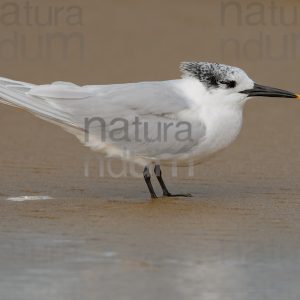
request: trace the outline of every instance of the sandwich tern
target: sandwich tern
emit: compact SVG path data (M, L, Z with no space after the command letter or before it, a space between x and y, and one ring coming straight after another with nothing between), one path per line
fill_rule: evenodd
M0 77L0 102L22 108L29 111L39 117L56 124L78 137L80 141L93 150L101 152L109 156L118 156L124 159L138 164L144 167L143 175L152 199L157 197L151 182L150 167L154 165L154 172L163 191L163 196L192 196L188 194L171 194L163 181L160 165L169 164L175 161L180 165L185 165L192 159L195 165L200 163L215 153L225 148L235 140L241 130L244 105L249 98L254 96L296 98L300 98L297 94L283 90L257 84L240 68L215 63L199 62L185 62L181 64L182 78L174 80L103 85L91 85L81 86L67 82L56 82L44 85L37 85L8 79Z

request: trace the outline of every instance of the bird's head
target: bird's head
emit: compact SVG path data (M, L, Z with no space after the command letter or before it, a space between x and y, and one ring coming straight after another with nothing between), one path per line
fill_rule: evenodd
M251 79L248 76L242 69L226 65L214 63L198 62L185 62L181 64L181 68L184 78L192 78L197 80L200 84L203 96L210 101L222 101L225 103L244 103L247 98L255 96L273 97L294 98L300 99L300 95L287 91L257 84Z

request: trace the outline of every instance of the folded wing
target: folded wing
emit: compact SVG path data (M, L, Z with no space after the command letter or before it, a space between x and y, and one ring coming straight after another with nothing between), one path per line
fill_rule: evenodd
M192 105L182 92L173 81L157 82L148 82L108 85L99 85L79 86L71 83L57 82L47 85L36 85L0 78L0 95L4 103L23 108L42 118L60 125L66 130L73 133L84 143L95 150L105 151L111 155L124 150L139 156L162 159L176 155L180 155L198 145L205 136L205 126L192 111Z

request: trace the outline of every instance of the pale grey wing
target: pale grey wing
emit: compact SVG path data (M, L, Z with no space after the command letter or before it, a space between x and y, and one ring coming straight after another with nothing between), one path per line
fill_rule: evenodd
M191 107L189 101L176 86L172 80L163 82L148 82L114 85L92 86L79 86L71 84L58 82L50 85L34 86L26 93L27 101L34 103L39 106L39 111L43 110L47 112L43 117L48 117L54 121L61 120L66 125L65 129L74 133L87 145L97 150L101 150L110 146L132 152L139 156L155 158L166 158L173 155L180 155L198 145L205 136L205 125L196 117L191 116ZM140 125L136 126L137 119Z
M68 112L63 110L63 106L55 103L55 97L53 102L50 98L31 95L30 92L42 87L49 88L51 91L56 89L56 85L59 85L59 90L64 92L66 88L70 90L70 85L76 86L72 84L60 82L61 83L54 83L50 85L40 86L24 82L11 80L6 78L0 77L0 102L13 106L27 110L39 117L60 124L64 124L76 127L76 125L72 123L72 116ZM61 94L56 99L61 99ZM73 99L73 96L69 99Z

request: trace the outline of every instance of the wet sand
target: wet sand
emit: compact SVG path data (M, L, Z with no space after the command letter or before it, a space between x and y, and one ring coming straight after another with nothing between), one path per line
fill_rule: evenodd
M190 199L164 199L150 200L143 180L136 178L98 178L96 166L88 178L83 176L83 165L80 160L87 155L87 150L79 145L76 140L53 126L10 108L1 108L4 115L15 116L23 126L11 128L11 133L18 141L2 140L1 147L11 149L2 154L1 175L0 226L0 293L3 299L157 299L298 299L300 292L299 286L300 206L299 176L298 133L291 124L298 122L297 114L293 103L280 107L281 122L274 124L273 119L279 104L257 102L249 105L246 110L248 117L242 134L236 143L218 156L197 168L194 177L190 178L186 175L186 170L181 170L179 178L168 178L168 184L173 191L191 192L195 196ZM14 202L5 199L24 195L35 196L49 195L53 200ZM28 138L40 133L40 138L28 146ZM256 118L256 125L262 129L256 132L251 125L251 118ZM57 139L55 148L49 136ZM29 128L27 124L39 126Z
M245 122L240 136L234 144L208 162L196 167L194 176L189 177L186 169L180 170L178 177L165 176L171 191L193 193L192 199L165 199L150 200L147 189L142 179L129 177L116 179L106 175L99 178L99 157L78 143L75 137L23 111L0 105L0 299L10 300L123 299L187 299L224 300L299 299L300 250L300 154L300 103L292 100L258 99L248 103L245 109ZM175 0L171 5L161 5L156 1L139 4L131 0L126 4L89 0L82 6L85 17L83 26L78 29L85 34L85 59L81 62L72 57L63 62L38 60L2 61L1 74L8 77L40 83L61 79L83 84L167 79L179 77L177 66L181 60L199 60L220 61L241 66L261 83L299 91L298 60L249 60L228 55L222 58L218 41L224 36L236 35L240 39L257 31L256 27L244 26L241 33L235 24L225 27L220 25L219 3L192 1L187 5ZM18 202L6 200L24 196L47 196L51 199ZM268 28L273 35L284 33L286 28ZM50 28L34 27L31 32L44 32ZM286 5L294 5L294 1L285 1ZM120 167L119 162L113 162L116 169ZM13 31L9 26L0 30ZM86 176L87 161L89 168Z

